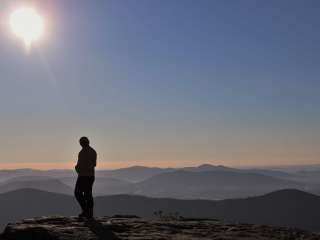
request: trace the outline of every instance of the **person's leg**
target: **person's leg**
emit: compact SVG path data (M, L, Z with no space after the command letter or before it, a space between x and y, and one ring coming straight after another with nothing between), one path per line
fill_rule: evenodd
M79 204L82 210L82 215L86 210L86 201L84 195L84 184L83 177L78 176L77 181L75 186L75 190L74 193L75 197Z
M93 216L93 210L94 202L92 192L93 184L95 179L94 176L89 176L91 177L87 177L87 186L86 191L84 193L86 204L86 210L87 210L86 214L88 218L92 218Z

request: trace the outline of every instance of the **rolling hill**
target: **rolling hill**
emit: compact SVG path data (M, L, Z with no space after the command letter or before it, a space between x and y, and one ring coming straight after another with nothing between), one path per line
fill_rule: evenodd
M320 231L320 223L314 219L320 219L320 197L315 195L292 189L288 189L270 193L262 196L243 199L223 200L219 201L199 200L181 200L165 198L150 198L141 196L127 195L123 195L103 196L95 198L95 212L97 216L108 216L116 214L129 214L138 215L144 217L152 217L155 211L162 210L165 214L179 212L183 217L200 218L214 218L234 222L238 222L277 225L303 228L311 230ZM52 215L59 214L68 216L77 214L79 209L73 197L61 194L52 193L30 189L23 189L19 190L0 194L0 224L2 227L8 222L23 218L47 215Z

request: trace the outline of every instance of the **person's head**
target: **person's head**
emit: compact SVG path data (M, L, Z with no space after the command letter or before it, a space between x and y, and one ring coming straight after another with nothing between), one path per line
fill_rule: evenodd
M86 147L89 146L90 143L88 138L86 137L81 137L79 141L79 142L82 147Z

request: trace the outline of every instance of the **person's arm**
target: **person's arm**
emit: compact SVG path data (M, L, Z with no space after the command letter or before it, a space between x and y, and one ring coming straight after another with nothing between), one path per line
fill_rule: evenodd
M97 153L95 152L94 165L95 168L97 164Z
M77 165L76 163L75 168L75 170L78 174L79 172L79 164L80 152L78 155Z
M96 167L97 159L97 154L94 150L93 152L92 161L90 163L91 166L89 167L93 168Z

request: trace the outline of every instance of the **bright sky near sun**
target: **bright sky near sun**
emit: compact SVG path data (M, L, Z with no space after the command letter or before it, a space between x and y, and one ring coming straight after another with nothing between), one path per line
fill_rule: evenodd
M204 163L232 165L263 165L320 163L320 107L320 47L319 16L320 0L282 0L257 1L253 0L153 0L132 1L128 0L89 1L81 0L38 0L28 1L2 0L0 4L0 108L1 112L0 131L0 167L24 167L57 168L72 167L79 150L78 138L84 135L90 138L99 155L100 167L121 167L130 165L169 166L196 165Z
M19 7L11 13L10 18L10 26L13 33L23 40L24 43L27 48L31 47L32 42L39 40L39 39L43 33L44 29L44 25L43 18L38 14L34 8L30 7Z

